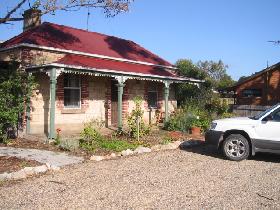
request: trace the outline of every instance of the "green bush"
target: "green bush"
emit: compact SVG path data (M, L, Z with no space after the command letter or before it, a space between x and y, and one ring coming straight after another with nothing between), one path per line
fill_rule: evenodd
M103 141L99 142L99 146L102 148L110 151L114 151L119 152L128 149L135 149L138 145L136 144L127 142L127 141L115 139L109 140L110 139L106 139Z
M21 124L23 121L22 117L25 110L25 105L29 103L32 95L32 91L36 88L36 84L34 81L34 77L25 72L19 68L19 63L11 61L7 66L1 66L0 69L1 74L0 75L0 141L7 141L7 139L14 136L17 125Z
M227 114L228 112L228 106L225 105L227 104L222 103L218 103L218 101L214 101L210 106L205 102L207 101L192 99L194 100L189 100L182 108L177 110L174 115L170 117L169 121L165 123L165 129L171 131L175 130L184 131L189 131L190 128L194 126L199 127L204 131L208 129L210 124L213 119L219 117L219 118Z
M90 122L85 124L83 131L81 133L81 138L79 143L80 147L91 152L99 148L105 149L106 150L119 152L123 150L130 149L134 149L139 145L132 143L128 142L124 140L120 140L115 137L114 136L111 140L101 135L98 130L100 127L102 123L96 123L96 121L92 121Z
M137 118L138 118L140 122L139 125L139 137L149 134L150 130L150 127L146 125L145 124L143 118L144 111L141 109L141 105L143 100L142 97L138 96L136 96L133 100L135 104L135 109L133 109L131 113L127 118L128 125L129 129L129 133L131 137L136 138L137 136Z
M103 138L101 134L98 131L96 127L97 126L94 120L90 122L86 123L83 130L80 135L81 135L80 146L85 149L89 150L93 150L97 147L99 142L103 140Z

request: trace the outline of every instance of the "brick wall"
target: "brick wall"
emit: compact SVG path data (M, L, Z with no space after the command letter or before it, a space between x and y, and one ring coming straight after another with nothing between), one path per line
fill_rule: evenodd
M262 106L271 105L280 102L280 71L279 67L264 73L241 84L237 87L235 91L236 91L237 104L240 105L264 105ZM263 92L261 97L244 97L242 94L245 89L259 89Z
M83 75L81 77L81 106L82 110L86 111L85 110L89 107L89 82L88 80L89 76Z

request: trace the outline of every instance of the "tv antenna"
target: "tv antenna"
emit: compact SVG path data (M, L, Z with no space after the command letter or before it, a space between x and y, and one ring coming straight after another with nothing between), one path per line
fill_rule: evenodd
M87 10L88 8L87 15L87 29L86 29L88 32L89 25L90 11L90 7L88 5Z
M280 45L280 40L272 40L267 42L270 42L276 45Z

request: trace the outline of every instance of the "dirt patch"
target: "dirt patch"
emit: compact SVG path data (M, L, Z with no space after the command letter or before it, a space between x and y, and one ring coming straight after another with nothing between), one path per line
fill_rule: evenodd
M17 138L19 139L12 140L7 144L0 143L0 147L7 147L22 148L35 149L39 149L51 151L57 152L61 151L60 149L53 144L49 144L38 141L30 140L23 138Z
M32 160L30 160L20 159L16 157L6 156L0 156L0 174L5 172L9 173L17 171L26 167L33 167L37 166L42 165L42 164L36 161Z

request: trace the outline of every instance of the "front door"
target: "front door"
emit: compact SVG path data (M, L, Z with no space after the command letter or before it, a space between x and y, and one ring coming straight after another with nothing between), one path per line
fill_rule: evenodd
M280 109L277 109L262 120L259 125L255 127L255 129L257 136L256 142L258 147L260 148L276 150L280 149Z
M116 126L117 124L117 118L118 120L117 112L118 96L117 81L113 80L111 80L111 124L112 126Z

